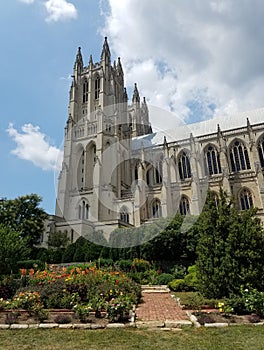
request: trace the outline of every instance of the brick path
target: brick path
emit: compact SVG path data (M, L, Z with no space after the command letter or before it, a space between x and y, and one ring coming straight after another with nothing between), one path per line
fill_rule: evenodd
M136 310L136 314L137 320L146 321L150 321L181 320L189 320L188 316L187 316L185 311L180 308L177 304L175 300L171 297L170 293L160 293L156 292L150 293L146 293L142 292L144 302L139 304Z

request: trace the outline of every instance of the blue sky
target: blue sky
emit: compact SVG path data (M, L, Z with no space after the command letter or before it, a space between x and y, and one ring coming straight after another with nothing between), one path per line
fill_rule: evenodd
M1 50L0 61L1 73L0 77L1 95L0 142L1 182L0 197L12 198L29 193L38 193L43 199L42 205L47 212L53 213L55 204L54 168L56 158L62 145L64 128L67 117L68 94L71 75L77 47L81 46L86 65L91 52L95 62L99 59L104 35L108 36L113 60L121 55L128 88L136 81L142 96L146 96L148 103L173 112L188 123L256 108L263 107L264 75L264 3L260 0L234 2L230 0L171 1L131 0L10 0L0 2L0 34ZM166 122L166 128L173 128L173 115ZM156 116L152 121L157 128L161 127Z

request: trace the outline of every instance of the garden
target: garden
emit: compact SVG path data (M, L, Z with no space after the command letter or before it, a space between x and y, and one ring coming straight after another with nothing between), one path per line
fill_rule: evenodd
M93 264L84 264L77 266L61 267L47 266L45 270L21 269L21 274L19 279L10 279L2 282L0 289L0 323L19 323L54 322L59 324L83 322L82 323L92 322L101 323L122 321L128 322L131 316L133 305L137 304L141 296L141 287L123 273L116 271L112 271L98 268Z
M221 189L217 202L213 193L209 192L203 211L199 218L185 217L176 213L175 217L166 219L168 224L164 230L164 218L161 232L152 239L139 246L131 246L127 248L114 248L110 245L98 245L81 237L75 242L70 243L64 232L53 232L50 236L47 249L38 245L46 215L39 207L40 199L37 195L31 195L12 200L1 200L0 205L0 261L3 262L0 266L0 321L9 324L20 322L50 322L63 323L76 322L91 323L126 322L131 318L133 307L139 303L141 295L140 285L167 285L185 309L191 310L201 324L221 322L230 323L259 323L264 317L264 234L262 225L256 215L257 209L239 211ZM152 233L160 231L160 222L157 220L148 226L136 228L118 229L113 232L110 241L118 240L121 236L129 241L133 237L153 237ZM78 264L81 261L91 262Z

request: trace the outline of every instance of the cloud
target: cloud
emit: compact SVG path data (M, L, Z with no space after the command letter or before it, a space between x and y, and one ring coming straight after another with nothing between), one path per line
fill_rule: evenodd
M105 11L105 25L101 32L103 36L107 35L114 55L121 56L126 76L126 83L129 88L137 80L140 92L150 103L175 112L189 122L247 110L263 106L264 72L264 49L263 45L264 29L264 5L262 0L255 0L251 2L242 0L238 5L233 0L209 0L197 1L165 0L161 2L148 0L128 0L124 1L114 0L108 0L108 7Z
M20 0L18 1L22 2L26 4L30 4L34 3L35 0Z
M46 19L47 22L55 22L67 20L72 19L76 19L77 17L77 10L75 6L71 3L70 3L65 0L49 0L44 3L46 9L48 13L48 17Z
M49 143L45 134L41 133L40 128L31 124L26 124L22 126L22 132L20 133L14 128L13 124L9 124L7 131L9 135L16 144L16 148L10 152L15 155L19 158L32 162L35 166L39 167L44 170L57 170L60 168L62 160L62 151L57 148Z

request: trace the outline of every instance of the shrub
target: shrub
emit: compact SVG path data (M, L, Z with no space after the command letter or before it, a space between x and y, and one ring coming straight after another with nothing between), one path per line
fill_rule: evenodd
M5 323L10 325L11 324L16 323L19 315L20 315L20 313L16 311L11 311L13 312L10 312L6 314Z
M111 322L123 320L127 319L129 315L130 310L132 310L133 302L128 296L124 296L120 295L120 296L116 298L112 298L106 305L107 314L110 321Z
M168 286L171 290L176 292L181 291L187 291L187 287L185 282L184 279L175 279L170 282L169 282Z
M22 260L17 262L17 267L20 269L29 269L33 268L36 269L40 269L40 270L44 269L45 265L44 264L41 260Z
M2 276L2 279L0 283L0 298L6 299L10 299L15 295L16 291L20 286L21 281L13 278L14 277L8 276Z
M48 310L45 310L42 306L38 306L38 307L33 308L33 314L34 318L36 321L43 322L44 320L48 319L49 314Z
M196 265L193 265L188 267L188 273L184 278L184 280L188 288L188 290L196 290L197 284L197 277L196 270L197 272Z
M247 318L250 323L257 323L261 321L261 320L260 316L256 314L251 314L253 315L249 315Z
M212 315L205 313L201 313L201 314L197 316L197 319L200 324L203 325L206 323L215 323L215 321Z
M185 279L177 279L173 280L168 284L169 288L173 290L174 291L194 291L196 290L197 282L196 267L195 265L188 267L188 274L183 278Z
M142 259L135 258L132 263L132 269L133 267L136 271L140 272L143 272L149 269L150 265L149 261Z
M121 270L125 272L129 272L131 270L132 264L133 263L132 260L129 260L121 259L117 261L116 264Z
M232 298L228 299L227 303L227 307L228 307L232 308L233 312L238 314L242 314L255 313L261 317L264 317L264 292L260 292L255 289L242 289L241 287L241 290L240 295L233 296Z
M8 286L3 285L0 285L0 298L6 299L10 299L13 295L13 291L11 287L7 285Z
M72 322L72 318L69 315L61 314L59 315L58 315L54 318L54 322L60 324L68 324Z
M175 265L171 270L171 274L173 275L174 279L183 279L185 277L187 270L185 266L181 265Z
M159 285L166 285L174 279L173 275L167 273L163 273L161 274L156 277L156 283Z
M108 267L112 266L113 265L113 261L114 260L110 259L101 258L96 261L96 266L99 268L103 266Z
M73 306L73 310L75 313L77 318L83 323L87 323L90 312L92 308L91 307L89 304L76 304Z
M16 294L12 301L12 307L15 308L21 308L30 311L34 310L37 306L42 305L41 302L41 298L39 293L38 292L34 292L27 291L23 292L20 292Z

